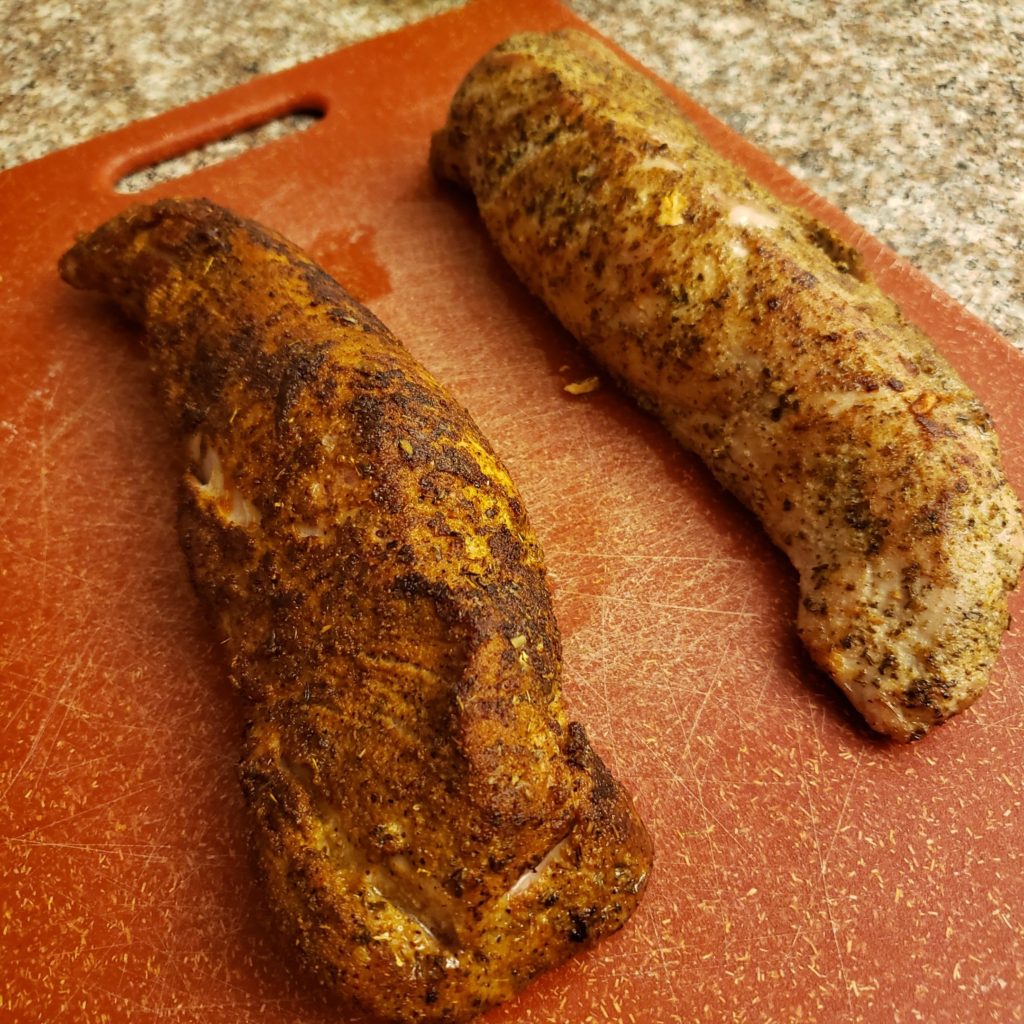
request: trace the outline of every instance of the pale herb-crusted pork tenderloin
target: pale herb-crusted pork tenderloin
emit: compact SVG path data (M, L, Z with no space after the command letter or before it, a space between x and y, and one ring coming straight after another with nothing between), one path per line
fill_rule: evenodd
M1022 557L1021 514L1001 467L990 415L928 340L872 282L855 253L820 224L781 203L710 149L696 129L654 85L585 33L565 31L515 36L486 55L463 81L431 149L435 172L472 190L487 230L516 273L637 402L660 418L679 442L699 455L719 481L753 511L799 572L798 632L815 661L835 680L873 728L901 740L916 738L973 702L988 681L1008 621L1007 594L1017 583Z

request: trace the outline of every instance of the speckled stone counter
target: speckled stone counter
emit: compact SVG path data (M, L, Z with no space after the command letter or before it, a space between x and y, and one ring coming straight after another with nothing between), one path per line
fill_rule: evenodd
M661 75L677 84L903 255L974 312L1024 349L1024 6L1014 0L689 0L567 0L570 7ZM329 0L287 0L208 4L193 0L0 0L0 161L6 168L94 135L456 6L452 0Z

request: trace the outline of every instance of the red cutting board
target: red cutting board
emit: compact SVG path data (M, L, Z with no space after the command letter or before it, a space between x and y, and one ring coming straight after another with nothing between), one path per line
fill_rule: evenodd
M278 945L250 872L235 768L244 713L189 588L175 533L176 448L164 427L134 332L101 304L62 285L54 265L74 236L134 201L112 190L122 173L296 107L321 106L327 115L309 130L147 193L205 195L288 234L352 287L471 410L518 480L546 548L565 645L566 698L617 775L631 787L657 843L657 866L644 904L624 931L533 984L521 999L487 1017L496 1022L1004 1022L1024 1017L1024 703L1019 686L1024 650L1020 632L1010 633L990 692L974 709L916 746L895 746L871 736L794 640L795 576L752 519L712 482L705 470L611 388L573 398L562 387L593 372L563 332L513 278L486 240L470 200L430 179L427 145L461 76L485 49L514 30L574 24L574 17L549 0L480 2L0 175L0 326L4 372L0 402L0 838L0 1019L7 1021L321 1022L342 1020ZM675 94L715 141L785 197L809 206L863 248L882 281L930 331L996 417L1011 479L1024 490L1023 357L686 98Z

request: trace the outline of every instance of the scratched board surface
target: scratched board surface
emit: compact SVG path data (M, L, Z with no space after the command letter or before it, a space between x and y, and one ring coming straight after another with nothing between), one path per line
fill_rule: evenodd
M205 195L286 233L352 288L467 405L519 483L546 551L565 647L565 697L616 774L629 785L657 843L657 865L644 904L623 932L543 978L487 1020L579 1024L589 1021L1012 1021L1024 1017L1024 856L1020 772L1024 754L1021 637L1010 633L989 694L967 714L911 748L873 738L802 652L792 632L796 579L753 521L649 420L608 387L574 398L563 387L594 372L553 321L518 285L487 242L470 201L430 179L427 144L460 77L487 47L514 30L572 24L572 16L548 0L516 4L479 0L466 8L0 175L0 323L5 379L0 394L0 837L0 1020L329 1022L347 1018L293 969L267 918L250 870L236 764L245 714L190 590L174 532L177 459L133 331L103 305L60 284L54 263L75 236L132 202L112 186L127 171L296 107L321 106L327 115L309 130L148 193ZM880 279L935 339L994 413L1014 486L1024 486L1024 436L1016 396L1024 385L1023 358L876 243L677 93L714 142L786 198L807 205L862 247Z

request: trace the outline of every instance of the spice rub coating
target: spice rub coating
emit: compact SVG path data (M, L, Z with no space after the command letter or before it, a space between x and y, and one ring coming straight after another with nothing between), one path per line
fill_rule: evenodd
M620 927L637 905L651 864L651 842L625 794L593 751L580 724L568 721L560 690L560 645L539 545L514 484L468 414L370 312L285 239L204 200L169 200L128 210L76 244L61 261L61 274L74 286L102 291L145 327L146 346L169 414L182 439L188 464L181 487L180 533L191 576L222 637L234 683L252 703L241 771L260 868L271 903L309 968L346 998L384 1020L456 1022L506 999L540 972Z
M516 35L484 56L457 90L446 126L434 136L431 158L435 173L471 189L491 237L518 275L639 404L660 418L679 442L702 458L719 481L751 509L799 572L798 632L812 657L842 688L872 728L900 740L915 739L969 705L984 690L1008 622L1007 593L1016 585L1023 557L1020 505L1004 478L991 417L930 342L872 282L857 253L818 222L781 203L713 151L667 97L587 34L564 32Z

